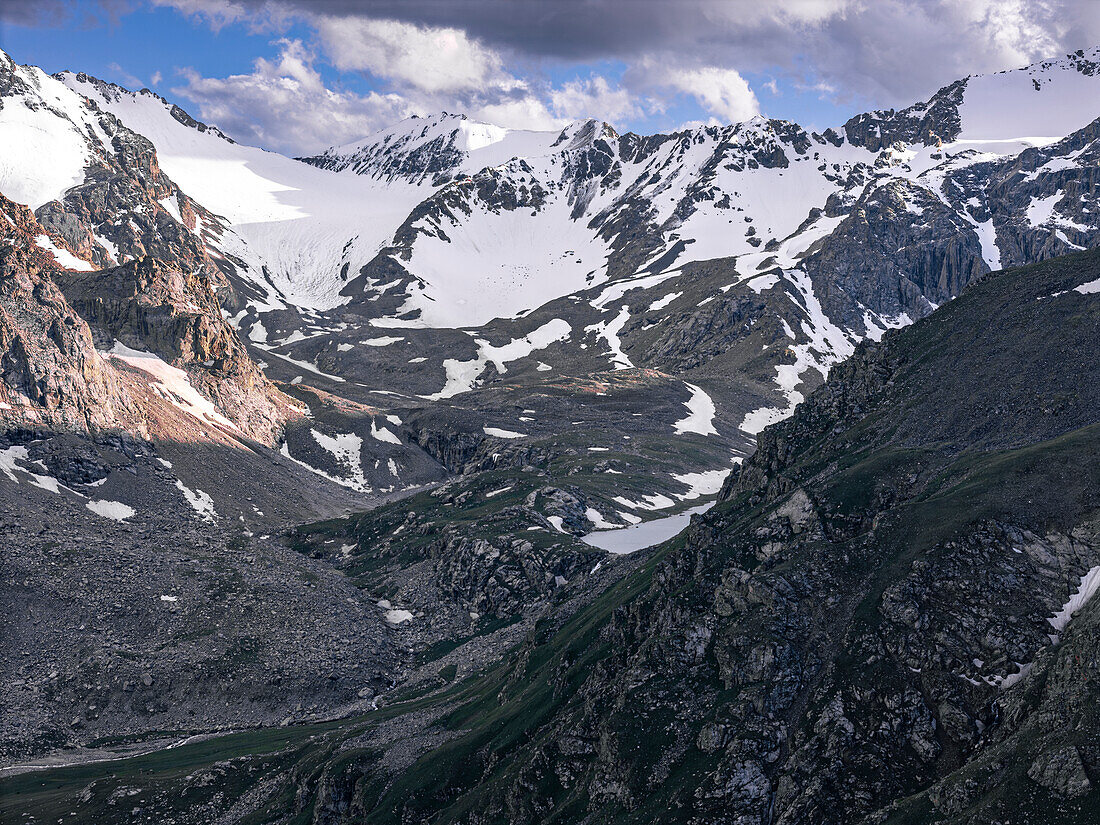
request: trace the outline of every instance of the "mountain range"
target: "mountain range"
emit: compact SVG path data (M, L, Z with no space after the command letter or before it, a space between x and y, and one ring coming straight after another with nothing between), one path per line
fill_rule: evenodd
M906 109L866 112L822 133L770 118L641 137L592 119L550 133L509 130L450 114L408 119L360 141L297 159L243 145L152 92L0 60L0 543L5 547L1 809L15 821L160 822L1092 822L1100 809L1094 592L1099 585L1096 343L1100 335L1100 48L1018 69L961 79Z

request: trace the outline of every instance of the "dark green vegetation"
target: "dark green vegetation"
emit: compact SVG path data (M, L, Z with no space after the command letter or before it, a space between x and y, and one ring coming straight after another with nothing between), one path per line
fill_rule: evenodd
M786 421L761 433L758 451L724 491L718 506L579 611L542 620L502 664L457 682L451 669L430 689L356 720L320 727L242 734L115 763L3 779L3 816L30 811L37 821L70 821L249 822L674 823L1087 823L1100 817L1100 601L1091 601L1057 634L1049 622L1100 559L1100 299L1073 288L1100 278L1100 253L1083 253L990 275L926 319L857 352ZM361 548L374 545L373 526L353 522ZM141 806L117 796L134 788ZM377 561L357 550L364 571Z

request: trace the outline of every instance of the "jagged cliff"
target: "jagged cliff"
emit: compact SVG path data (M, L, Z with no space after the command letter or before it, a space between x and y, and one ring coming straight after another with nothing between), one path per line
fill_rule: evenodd
M51 278L63 271L52 256L34 241L47 236L30 211L0 195L0 213L4 220L4 242L0 247L0 419L6 427L37 427L90 429L116 426L127 411L128 401L113 373L95 349L90 330Z
M280 434L288 404L268 383L247 352L238 335L223 318L206 271L201 267L186 273L152 258L144 258L95 273L67 272L56 277L74 309L87 321L108 351L116 340L128 347L157 354L167 362L185 370L195 383L242 432L271 445Z

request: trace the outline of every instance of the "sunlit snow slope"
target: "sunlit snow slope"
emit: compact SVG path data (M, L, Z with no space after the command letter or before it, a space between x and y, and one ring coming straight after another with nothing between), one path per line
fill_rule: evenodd
M1086 67L1096 56L1082 54L1017 70L969 78L902 112L872 112L819 136L793 124L758 118L743 124L647 137L620 135L595 120L576 124L559 133L509 130L454 115L409 119L357 142L330 149L305 163L236 143L194 121L150 92L133 93L83 76L65 74L64 82L154 141L163 168L191 197L226 220L231 230L212 242L218 252L244 262L244 275L267 296L253 301L260 311L286 305L319 310L384 293L403 299L386 311L395 324L434 327L472 326L532 310L545 302L612 278L673 270L690 262L735 256L740 276L751 279L766 262L792 268L814 240L835 230L844 209L885 175L904 178L935 195L952 169L1053 142L1091 121L1099 83ZM48 181L23 183L37 202L78 177L70 147L68 163L51 168ZM963 218L981 238L987 265L1001 260L992 223ZM871 312L870 320L877 329L894 323ZM371 276L348 288L365 265ZM391 263L406 274L396 284Z
M131 93L111 85L68 74L62 76L68 87L88 97L155 144L162 168L194 199L229 222L233 235L223 238L220 251L240 257L250 267L252 279L262 284L269 279L271 305L285 303L311 309L329 308L344 301L338 294L346 277L345 264L360 266L382 247L415 204L426 194L418 185L397 181L382 187L364 179L338 175L277 154L232 142L214 130L201 130L174 118L172 106L150 92Z

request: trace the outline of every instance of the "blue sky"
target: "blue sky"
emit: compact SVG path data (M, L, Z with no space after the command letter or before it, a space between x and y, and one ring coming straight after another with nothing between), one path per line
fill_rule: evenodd
M759 114L793 120L820 131L868 108L909 105L965 74L1014 67L1100 40L1099 3L1060 0L1036 3L1009 0L781 0L768 3L733 0L463 0L447 3L419 0L26 0L0 0L0 45L19 62L84 72L131 87L147 86L243 141L290 153L305 153L353 140L408 115L446 110L517 128L553 128L584 116L606 119L619 129L650 133L701 123L729 123Z

